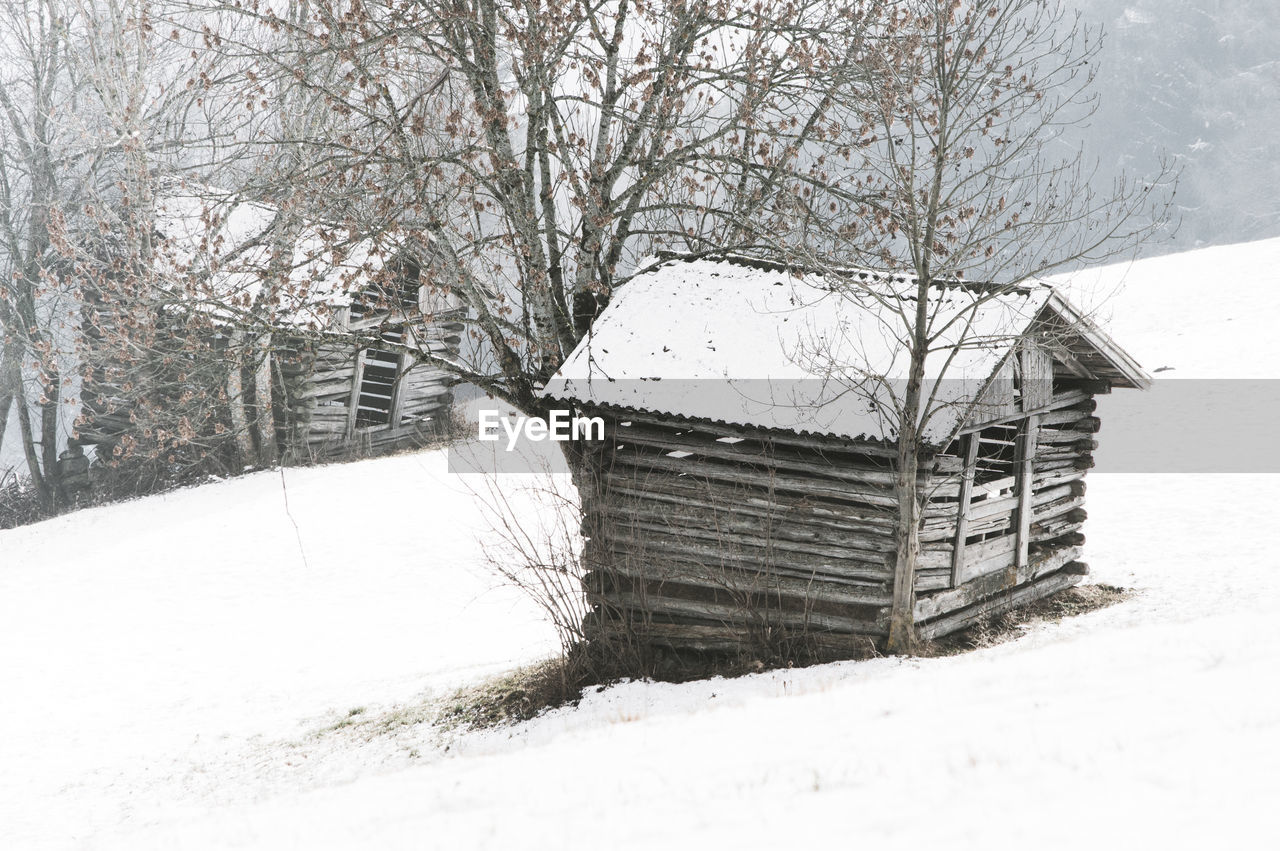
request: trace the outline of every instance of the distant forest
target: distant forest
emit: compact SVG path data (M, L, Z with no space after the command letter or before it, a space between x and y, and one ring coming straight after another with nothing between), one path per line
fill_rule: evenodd
M1150 254L1280 236L1280 5L1271 0L1083 0L1077 4L1085 26L1101 25L1105 33L1098 84L1101 103L1090 125L1077 131L1090 159L1099 160L1098 184L1104 189L1119 171L1138 177L1155 173L1162 153L1174 158L1184 169L1175 201L1182 224L1172 239L1149 244L1143 253Z

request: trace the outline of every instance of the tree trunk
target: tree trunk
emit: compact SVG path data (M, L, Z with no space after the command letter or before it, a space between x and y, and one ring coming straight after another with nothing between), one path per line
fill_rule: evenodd
M892 654L913 654L917 645L914 617L915 589L914 582L920 554L919 534L923 509L918 485L921 439L922 390L925 364L929 346L927 321L929 305L929 275L926 265L917 280L915 325L909 331L910 362L906 387L899 416L899 429L897 445L897 464L895 488L899 512L896 534L896 556L893 595L887 651Z
M227 379L227 396L231 422L234 436L244 465L256 465L257 459L246 410L240 356L244 350L245 333L240 330L233 330L230 335L228 349L230 368Z
M17 379L18 390L15 400L17 404L18 418L24 454L32 484L36 488L43 511L52 512L54 508L54 498L42 472L39 455L36 450L36 444L31 419L29 406L22 388L20 374Z
M272 392L272 359L271 350L272 334L268 331L258 336L255 354L254 386L255 416L253 423L253 433L257 448L259 463L264 466L275 466L278 462L278 449L276 440Z
M58 510L62 501L60 468L58 462L58 418L60 403L61 380L59 371L52 367L45 380L43 391L45 400L41 405L41 458L43 471L44 487L48 493L48 499L53 510Z
M7 428L8 416L14 401L18 396L21 384L12 380L12 376L19 359L14 348L6 347L0 360L0 449L3 449ZM0 331L5 326L0 322Z
M887 651L891 654L909 655L915 651L915 635L914 612L915 594L914 581L920 553L919 531L922 509L918 492L919 438L917 427L920 394L919 379L909 379L907 395L899 434L895 490L899 509L898 523L895 531L896 549L893 595ZM914 380L914 394L911 386Z

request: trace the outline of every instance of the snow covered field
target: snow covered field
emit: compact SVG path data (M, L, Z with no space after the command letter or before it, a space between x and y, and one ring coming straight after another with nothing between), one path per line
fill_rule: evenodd
M424 724L394 724L430 696L552 651L552 636L527 603L494 586L484 567L485 501L446 469L442 452L322 468L271 473L68 516L0 536L0 849L766 847L820 840L946 843L946 847L1254 847L1280 834L1280 596L1280 559L1274 546L1280 475L1091 475L1087 557L1095 580L1138 589L1118 606L1033 630L1016 642L949 659L886 659L682 685L630 683L588 695L582 704L507 730L444 736ZM1197 378L1276 377L1280 365L1266 334L1280 323L1280 240L1159 259L1101 273L1096 290L1126 286L1108 305L1116 338L1146 365ZM1115 435L1103 405L1102 447Z
M7 731L0 743L0 848L65 847L75 840L155 812L240 793L241 779L288 766L269 745L333 723L356 707L417 699L552 651L555 639L529 604L509 589L496 589L476 541L490 531L480 501L462 479L446 474L442 452L285 472L286 490L278 471L79 513L0 534L0 715Z

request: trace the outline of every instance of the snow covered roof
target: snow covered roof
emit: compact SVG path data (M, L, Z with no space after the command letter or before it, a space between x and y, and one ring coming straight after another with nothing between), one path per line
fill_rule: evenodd
M740 425L869 440L891 440L897 432L892 399L904 389L909 360L895 308L914 311L914 281L859 271L857 285L821 275L730 258L658 261L624 285L543 391L547 397ZM937 409L924 429L925 440L940 445L952 436L1021 335L1048 310L1060 315L1068 305L1049 285L1032 284L991 297L972 286L947 286L939 292L930 328L942 332L925 365L925 394L933 394ZM1080 326L1088 337L1098 329Z
M160 255L169 272L179 274L198 273L203 281L201 295L208 299L210 309L231 314L257 304L269 279L273 229L278 211L271 205L250 201L223 190L202 186L163 193L156 201L156 227L165 243ZM277 286L273 305L276 321L283 326L318 328L327 326L336 308L347 307L385 266L403 254L403 240L392 238L377 246L370 238L351 243L340 229L306 221L292 247L287 286Z

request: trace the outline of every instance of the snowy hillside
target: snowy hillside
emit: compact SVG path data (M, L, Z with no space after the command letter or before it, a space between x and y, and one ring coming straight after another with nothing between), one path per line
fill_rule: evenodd
M1280 790L1280 570L1273 539L1280 475L1091 475L1086 553L1095 580L1140 591L1117 606L1033 630L1016 642L954 658L847 663L678 686L632 683L588 695L583 704L507 730L446 737L413 719L424 698L550 652L553 637L527 603L494 586L484 568L487 507L466 478L447 475L441 452L344 465L273 473L76 514L0 536L0 848L285 849L778 847L831 839L961 848L1218 847L1280 832L1272 801ZM1111 267L1073 282L1074 297L1110 316L1113 335L1157 376L1275 378L1280 364L1264 332L1280 322L1280 239ZM1115 425L1103 411L1102 446L1161 430L1151 418Z
M1099 412L1105 424L1097 456L1098 472L1280 472L1280 456L1258 448L1274 445L1275 424L1280 418L1280 358L1273 339L1280 316L1280 238L1251 243L1217 247L1093 269L1055 280L1077 303L1093 314L1158 381L1147 394L1120 392L1099 399Z
M1280 359L1274 342L1275 324L1280 314L1280 238L1248 243L1215 247L1093 269L1054 279L1082 308L1095 316L1122 345L1159 378L1198 379L1270 379L1280 376Z
M555 638L524 599L496 585L474 540L488 534L485 504L460 477L447 475L442 452L337 466L269 473L74 514L0 535L0 714L9 726L0 749L0 848L56 847L145 813L177 805L190 793L235 794L236 780L207 774L212 763L234 776L274 766L276 756L260 743L289 739L338 720L355 707L418 699L552 651Z

